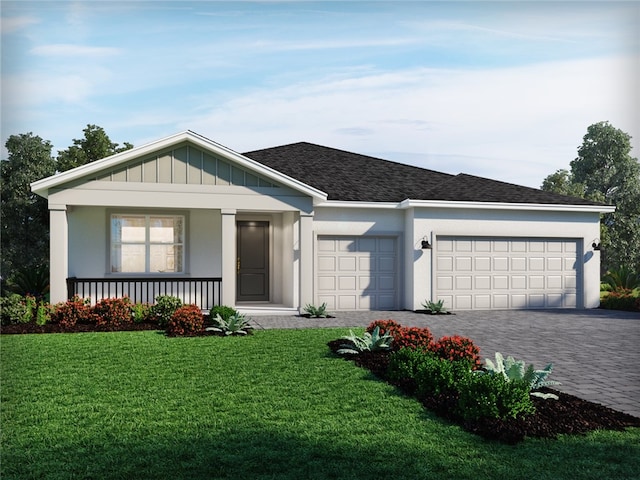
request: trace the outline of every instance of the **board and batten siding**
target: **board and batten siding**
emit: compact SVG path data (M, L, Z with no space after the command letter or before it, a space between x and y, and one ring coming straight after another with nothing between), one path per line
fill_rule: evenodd
M189 145L183 145L178 147L145 157L134 161L128 164L99 174L95 179L101 181L141 183L160 183L194 185L212 185L258 187L269 187L276 188L280 186L264 178L234 165L229 162Z

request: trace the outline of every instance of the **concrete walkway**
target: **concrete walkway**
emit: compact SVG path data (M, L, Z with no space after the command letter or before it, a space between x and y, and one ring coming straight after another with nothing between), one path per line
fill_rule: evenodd
M251 316L253 325L258 329L284 328L344 327L346 336L349 327L364 326L377 319L393 319L405 326L429 327L435 338L447 335L459 335L471 338L480 349L482 358L493 358L496 351L532 363L537 370L553 362L554 370L550 378L563 384L554 388L593 402L640 417L640 313L603 310L534 310L530 311L469 311L448 315L433 316L404 311L334 312L335 318L325 319L311 319L295 316Z

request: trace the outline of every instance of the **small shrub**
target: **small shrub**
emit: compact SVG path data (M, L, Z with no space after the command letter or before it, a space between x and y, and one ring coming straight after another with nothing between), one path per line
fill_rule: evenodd
M503 419L520 417L535 413L535 408L529 394L529 386L523 381L519 380L509 381L501 375L476 375L469 376L459 389L459 396L455 412L465 420L476 420L482 418Z
M166 328L173 315L182 306L182 301L176 297L165 295L160 295L155 298L156 303L151 308L151 312L152 316L156 317L158 323L161 328Z
M31 313L27 305L25 298L18 294L11 294L4 297L0 297L1 323L3 325L7 325L23 323L28 323L31 319Z
M618 269L613 269L607 272L602 279L602 283L603 283L609 286L611 291L623 291L628 290L630 291L636 288L640 287L640 273L632 270L631 268L624 266Z
M502 375L508 381L522 381L529 386L530 394L545 399L558 399L558 396L554 394L537 392L533 391L544 387L561 384L559 382L547 379L553 370L553 364L549 363L543 370L535 370L532 364L526 366L525 362L521 360L516 360L510 356L505 359L500 352L495 352L495 364L489 359L485 359L485 371L489 374L495 374ZM482 374L484 372L480 371L478 373Z
M419 396L430 396L456 392L459 385L465 382L467 376L471 375L471 365L465 361L452 362L438 357L432 352L408 348L404 348L391 354L387 374L390 380L403 383L405 387L410 384L410 390L416 390Z
M402 327L394 332L394 349L409 348L425 350L429 349L431 344L433 341L433 336L428 328L424 327L423 328L415 327Z
M151 305L148 303L137 303L131 305L131 309L133 322L137 324L142 323L151 323L158 320L151 314Z
M178 308L171 317L166 326L166 333L171 336L187 335L196 333L202 331L204 323L204 318L200 308L196 305L185 305Z
M435 314L448 313L444 305L444 301L442 299L436 302L430 301L426 301L422 303L423 309L428 310L431 314Z
M388 378L393 381L415 380L419 365L425 361L425 356L429 355L433 356L433 353L407 348L403 348L394 352L390 355L387 373Z
M388 333L393 336L394 331L402 328L401 324L394 320L389 319L387 320L376 320L370 323L366 329L367 332L372 333L375 328L379 327L380 336Z
M51 314L51 323L57 324L65 328L71 328L78 324L89 323L93 323L94 319L89 299L82 299L77 296L75 296L66 302L62 302L55 305Z
M131 303L128 297L124 297L122 298L110 298L100 300L93 308L95 319L97 325L106 325L118 327L132 322L132 312Z
M228 320L232 316L239 314L234 308L228 306L220 305L216 305L218 306L213 306L210 310L209 314L212 321L217 317L215 316L220 316L224 321Z
M15 274L8 280L8 286L11 291L18 294L26 296L33 296L40 300L44 299L49 292L49 268L45 265L22 269Z
M341 346L343 347L336 351L340 354L358 354L367 351L389 350L393 341L393 337L389 334L380 335L380 327L375 327L372 333L366 331L362 337L356 336L350 329L350 335L342 338L351 342Z
M236 312L236 313L225 319L219 314L215 317L211 319L213 326L205 329L207 331L219 332L225 335L247 335L252 328L249 324L250 320L242 314Z
M328 316L327 309L327 305L328 304L324 303L318 307L309 304L304 307L304 311L311 317L316 318L325 318Z
M410 327L404 327L399 323L394 320L388 320L377 320L369 324L366 331L372 333L375 328L378 327L381 335L389 334L394 338L393 349L398 351L402 348L427 349L433 340L433 336L428 328Z
M640 297L634 296L633 291L626 289L618 289L618 290L609 292L607 296L601 299L600 307L604 309L631 311L640 311Z
M471 339L455 335L453 336L445 336L441 338L429 348L439 357L453 361L465 360L469 362L471 366L474 370L480 368L481 364L479 352L479 348L475 345Z
M35 319L36 324L42 326L49 323L51 316L52 306L47 303L40 303L37 308L36 313L36 321Z

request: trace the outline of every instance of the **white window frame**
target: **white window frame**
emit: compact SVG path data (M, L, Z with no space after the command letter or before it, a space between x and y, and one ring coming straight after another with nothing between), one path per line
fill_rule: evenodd
M114 213L109 214L109 273L116 275L166 276L177 275L184 275L186 272L186 223L187 219L185 214L166 214L125 212L119 213ZM113 266L117 264L114 257L116 254L116 245L144 245L145 255L145 271L114 271ZM151 262L151 246L158 245L179 246L181 253L180 264L182 268L180 271L167 271L163 272L150 270ZM145 227L145 238L144 242L130 242L114 241L114 219L118 217L144 219ZM165 243L167 242L151 242L150 238L151 218L163 218L180 219L182 228L179 236L183 242ZM120 265L123 263L120 259Z

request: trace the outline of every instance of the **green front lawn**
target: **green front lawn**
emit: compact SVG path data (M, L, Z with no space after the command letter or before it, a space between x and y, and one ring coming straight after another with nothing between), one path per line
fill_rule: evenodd
M590 435L547 440L528 439L515 447L486 441L447 423L425 411L419 403L371 376L368 372L329 354L326 342L348 333L341 329L259 331L248 337L168 338L156 332L134 332L0 336L2 448L0 479L90 479L205 479L218 478L251 479L563 479L637 478L640 467L640 428L623 432L596 432Z

